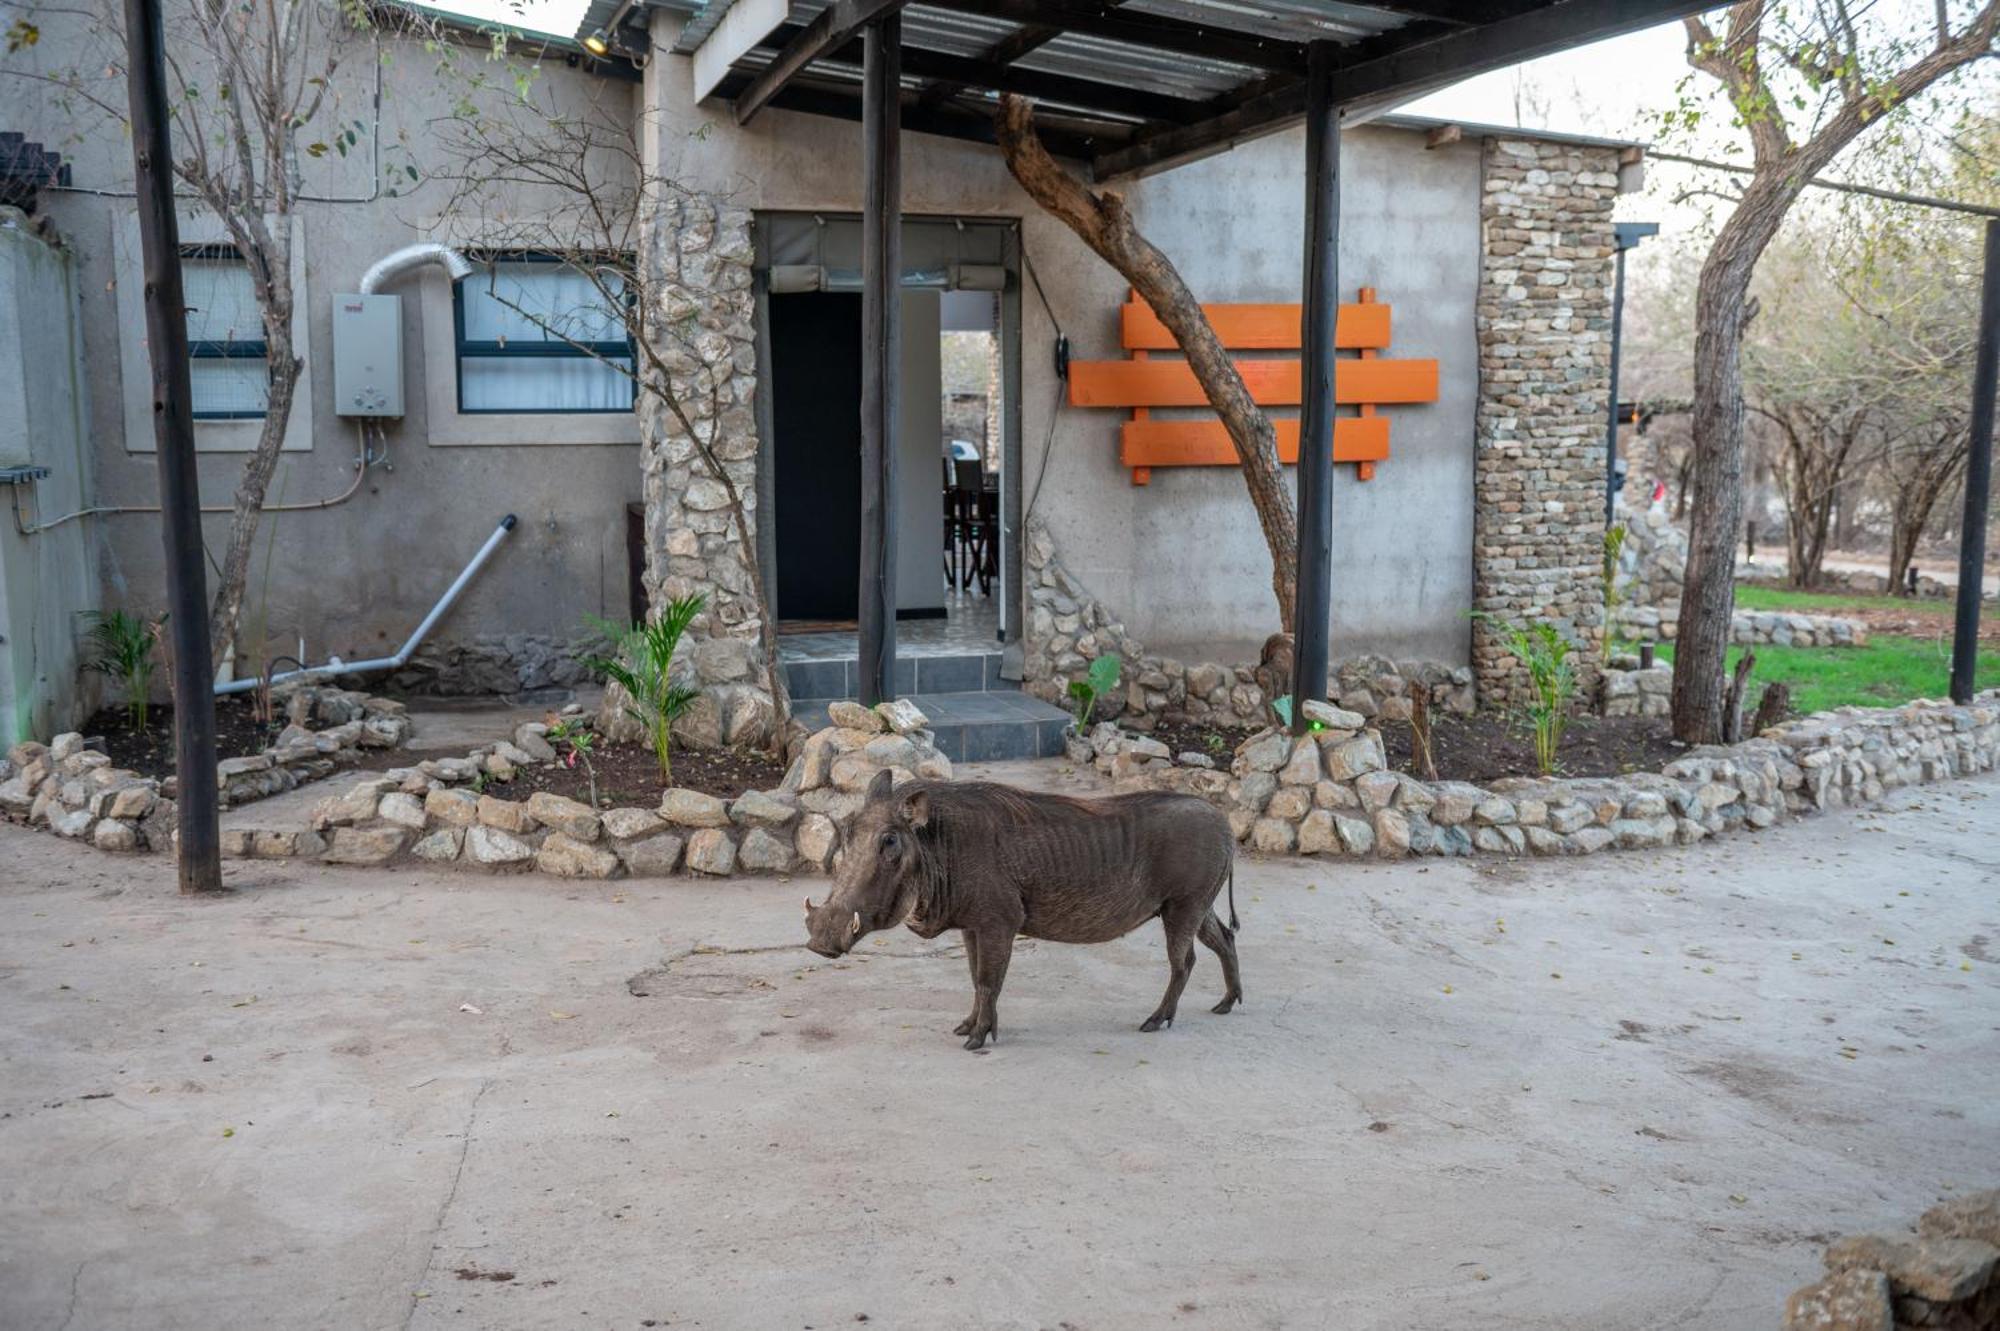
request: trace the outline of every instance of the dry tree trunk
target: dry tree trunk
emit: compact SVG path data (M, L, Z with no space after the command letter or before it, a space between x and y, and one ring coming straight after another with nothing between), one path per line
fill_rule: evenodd
M233 500L228 542L220 567L210 613L211 652L218 665L236 642L246 591L250 563L268 489L281 455L303 362L292 351L290 295L280 305L273 305L265 327L270 370L269 391L265 416L257 445L247 458ZM264 662L238 662L239 674L255 674L263 668Z
M1273 561L1273 584L1284 632L1294 633L1298 541L1294 511L1284 483L1271 420L1257 405L1191 292L1166 256L1138 233L1120 197L1111 191L1093 192L1054 161L1035 133L1031 104L1017 95L1002 96L997 120L998 142L1009 169L1032 199L1073 231L1137 290L1174 336L1209 401L1230 434Z

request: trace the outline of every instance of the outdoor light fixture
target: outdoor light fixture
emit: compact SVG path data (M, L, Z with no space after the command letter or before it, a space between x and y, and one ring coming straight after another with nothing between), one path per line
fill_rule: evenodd
M612 50L609 36L605 28L599 26L581 40L583 48L592 55L601 58L608 56Z

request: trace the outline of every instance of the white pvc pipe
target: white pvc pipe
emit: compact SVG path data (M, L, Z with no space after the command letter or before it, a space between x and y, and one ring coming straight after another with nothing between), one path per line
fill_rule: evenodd
M393 656L348 662L335 657L323 666L282 672L271 676L270 683L275 683L301 676L334 676L398 669L407 663L423 640L450 608L472 579L517 522L516 515L510 514L503 518L484 544ZM248 691L259 686L262 676L255 675L215 684L214 692L219 695Z

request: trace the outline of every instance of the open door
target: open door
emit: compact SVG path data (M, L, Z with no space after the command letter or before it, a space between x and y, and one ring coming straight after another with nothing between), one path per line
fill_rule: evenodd
M807 292L770 295L775 533L778 608L787 628L850 627L859 610L861 297L853 292ZM936 617L944 614L940 306L937 291L903 291L902 371L897 488L897 601L899 617Z

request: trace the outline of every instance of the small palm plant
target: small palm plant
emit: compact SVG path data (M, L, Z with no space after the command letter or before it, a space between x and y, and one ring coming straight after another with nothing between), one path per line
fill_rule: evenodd
M1068 692L1075 705L1075 723L1079 732L1088 727L1099 698L1116 688L1121 674L1121 660L1116 654L1106 653L1092 660L1083 679L1073 680L1068 683Z
M1554 773L1557 753L1576 689L1576 675L1569 658L1574 647L1548 622L1538 622L1530 627L1506 626L1503 639L1509 651L1521 662L1529 678L1529 698L1522 710L1533 728L1537 768L1544 776Z
M151 680L155 670L155 649L158 638L158 626L121 610L93 614L88 639L91 654L85 668L118 679L122 690L128 722L134 730L144 731L147 720Z
M673 675L674 657L687 630L705 606L705 596L697 593L669 601L650 622L624 627L590 616L589 624L612 644L611 653L584 658L585 666L622 687L628 695L625 712L646 728L663 783L672 784L670 744L672 727L700 695L699 690L678 682Z

